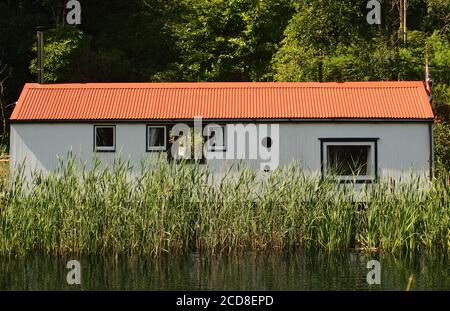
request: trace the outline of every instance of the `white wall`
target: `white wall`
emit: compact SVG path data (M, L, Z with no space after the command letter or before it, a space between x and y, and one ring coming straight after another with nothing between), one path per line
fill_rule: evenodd
M430 161L430 140L428 124L422 123L372 123L364 124L360 123L350 124L336 123L332 124L318 123L313 124L309 123L304 125L289 125L283 126L280 132L282 150L280 155L282 163L287 163L298 154L305 166L312 170L320 170L320 143L319 138L379 138L378 143L378 176L383 177L390 176L396 178L409 174L409 170L429 174Z
M315 123L308 123L279 123L279 129L280 165L285 165L295 161L300 161L305 168L313 172L320 172L320 138L378 138L378 175L383 178L388 176L398 178L403 174L408 175L410 170L425 174L429 174L430 142L428 123ZM70 149L79 158L86 161L88 168L91 164L93 155L93 124L77 123L55 123L51 124L39 123L32 124L16 123L11 125L11 170L19 163L26 161L27 170L39 169L47 172L55 168L58 162L58 156L64 157ZM102 161L111 162L119 153L123 158L128 159L138 167L142 158L156 158L158 153L146 153L146 125L135 123L116 123L116 153L98 153L97 157ZM209 166L216 171L223 171L233 160L209 160ZM249 161L257 165L260 161Z
M46 172L53 170L58 165L58 158L67 156L68 152L72 151L73 155L85 162L88 168L92 166L93 155L94 133L92 124L11 124L11 130L10 163L12 171L19 164L25 161L28 172L36 169ZM143 157L154 158L158 157L156 153L147 153L145 144L146 128L145 124L118 124L116 127L116 137L117 147L115 153L103 152L96 155L98 159L105 163L112 163L115 157L119 155L125 159L129 159L131 163L139 164Z

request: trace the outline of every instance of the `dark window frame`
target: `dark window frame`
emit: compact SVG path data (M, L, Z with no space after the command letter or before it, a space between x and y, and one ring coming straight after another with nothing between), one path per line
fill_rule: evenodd
M158 153L167 152L169 149L169 135L167 125L151 124L147 124L146 127L146 136L145 134L146 139L145 143L146 147L146 152L160 152ZM164 149L150 149L149 142L149 129L151 128L164 128L165 142L165 144Z
M93 151L97 153L115 153L117 145L116 144L116 125L110 124L98 124L93 126ZM97 146L97 129L99 128L112 128L113 130L113 144L112 149L97 149L100 148L109 148L107 147L101 146Z
M324 153L326 150L326 144L331 143L338 143L342 144L344 143L348 143L352 146L358 145L356 144L361 142L361 145L369 143L374 145L373 168L374 166L373 178L359 179L352 179L349 175L348 178L342 178L336 179L337 182L344 183L376 183L379 177L378 174L378 144L379 138L319 138L320 144L320 153L321 171L322 181L325 177L325 164Z
M212 146L207 148L207 152L227 152L227 142L226 125L224 124L217 124L218 126L222 128L223 136L223 146ZM209 125L213 123L211 123L203 126L203 131ZM211 136L205 137L204 135L205 143L207 138L208 140L212 137Z

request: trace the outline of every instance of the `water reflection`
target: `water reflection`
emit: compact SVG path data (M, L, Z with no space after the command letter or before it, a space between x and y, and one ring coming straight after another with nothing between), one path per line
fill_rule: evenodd
M331 254L322 252L312 252L293 251L285 253L240 253L231 255L215 256L194 253L181 256L166 256L160 259L136 257L95 257L67 258L35 255L22 258L0 257L0 290L405 290L410 274L415 278L411 290L450 290L450 280L448 256L443 254L419 254L395 257L391 255L352 253ZM80 260L82 270L82 285L70 286L66 282L67 262L72 259ZM366 284L367 262L372 259L379 260L381 264L381 285L370 285Z

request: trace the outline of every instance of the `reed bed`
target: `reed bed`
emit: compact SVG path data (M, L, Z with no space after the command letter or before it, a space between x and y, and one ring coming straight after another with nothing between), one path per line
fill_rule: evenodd
M263 178L250 169L241 167L216 180L205 168L195 164L179 164L162 161L152 164L143 163L139 169L133 168L125 161L118 160L110 167L102 167L98 161L89 170L70 159L59 165L58 169L50 174L34 173L30 179L25 178L23 169L19 170L9 186L3 180L0 185L0 254L21 255L37 251L52 254L129 254L158 256L165 252L179 253L193 251L217 253L241 250L267 250L282 251L293 247L318 248L333 251L354 248L392 252L423 250L443 250L447 252L450 248L450 195L449 176L440 176L425 187L418 180L397 184L394 192L390 182L381 182L366 188L348 184L344 186L306 174L296 165L277 170ZM364 203L351 198L361 197L364 192Z

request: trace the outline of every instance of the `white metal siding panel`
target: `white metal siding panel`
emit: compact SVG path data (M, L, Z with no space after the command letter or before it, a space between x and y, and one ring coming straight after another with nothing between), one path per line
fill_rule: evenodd
M320 171L320 143L319 138L349 138L353 137L362 138L379 138L378 145L378 172L381 177L398 177L409 174L410 170L426 174L429 173L430 142L429 141L428 124L424 123L280 123L280 165L286 165L294 161L301 162L305 169L316 173ZM88 169L91 165L93 154L93 124L17 124L11 124L11 168L26 160L27 169L37 169L47 172L55 168L58 162L58 157L64 157L70 149L80 159L86 162ZM145 153L145 137L146 125L135 123L125 124L120 122L116 127L116 153L98 153L98 159L110 164L119 153L124 159L128 159L138 170L142 157L155 159L159 153ZM214 172L224 171L229 164L239 161L225 160L212 160L208 162ZM252 167L259 167L258 161L251 161Z
M408 175L411 170L429 175L429 168L430 146L428 128L428 124L422 123L400 123L396 124L386 123L381 124L375 123L345 123L309 123L307 124L285 124L280 126L280 163L288 163L293 159L297 159L303 163L306 169L314 171L320 171L320 143L319 138L378 138L378 174L382 177L390 177L398 178L402 175Z

